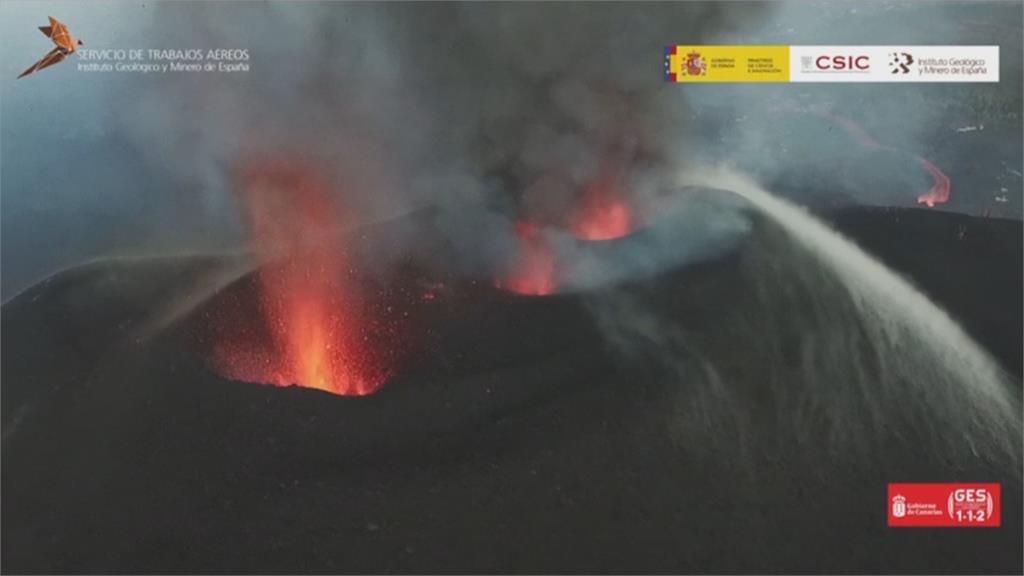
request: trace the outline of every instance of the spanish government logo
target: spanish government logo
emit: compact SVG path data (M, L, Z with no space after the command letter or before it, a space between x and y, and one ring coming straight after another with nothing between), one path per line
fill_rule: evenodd
M694 51L687 54L687 57L685 61L685 68L688 75L695 76L702 76L707 74L707 64L699 52Z

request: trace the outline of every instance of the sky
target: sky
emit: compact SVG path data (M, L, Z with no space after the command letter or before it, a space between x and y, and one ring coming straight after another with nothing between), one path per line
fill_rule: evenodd
M49 40L36 30L52 15L69 25L72 34L84 41L82 48L132 48L159 47L149 35L154 15L154 3L118 2L5 2L0 5L0 132L0 214L2 218L2 293L5 300L29 284L57 271L102 255L212 247L231 239L222 222L214 224L188 213L188 206L173 201L180 183L167 179L125 128L126 124L147 121L123 104L145 96L150 87L133 74L88 73L77 71L75 57L19 80L14 78L53 47Z
M794 146L778 145L779 120L761 110L780 99L823 103L863 124L875 137L909 151L892 162L909 189L897 197L873 195L865 186L856 203L912 206L928 174L906 167L913 154L932 154L937 164L954 168L954 203L942 208L978 214L992 206L1020 215L1020 3L793 2L789 3L534 5L367 5L351 3L131 2L6 2L0 3L0 292L2 301L59 270L104 257L236 250L244 246L244 230L230 187L236 161L254 149L299 149L337 167L346 177L333 183L359 217L380 219L431 204L448 206L446 224L454 240L486 256L490 236L512 233L504 215L522 206L540 210L573 190L552 190L538 174L554 159L566 165L570 179L590 177L608 125L620 120L620 101L595 87L605 82L631 97L624 104L651 138L644 152L689 162L715 148L769 177L800 172L816 180L834 173L829 163L850 155L851 141L816 118L804 117L785 127ZM760 43L1002 43L1004 83L987 87L831 86L666 86L660 79L662 45L679 42ZM50 14L64 21L88 49L247 49L251 56L250 72L151 74L79 71L76 57L19 80L16 76L52 48L38 29ZM870 169L891 180L885 160ZM985 133L957 131L988 122ZM993 198L1010 195L1010 204L993 204ZM964 159L961 149L974 150L977 158ZM715 128L686 141L713 121ZM1016 112L1014 124L999 120Z

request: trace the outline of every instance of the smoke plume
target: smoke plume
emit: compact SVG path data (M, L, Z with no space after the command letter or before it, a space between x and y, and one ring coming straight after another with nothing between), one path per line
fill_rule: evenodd
M586 186L617 165L629 201L641 206L657 192L690 135L684 92L662 81L660 53L666 44L703 41L715 33L754 22L770 9L766 4L647 4L640 7L614 4L347 4L247 5L244 10L218 5L159 5L155 43L250 49L252 71L241 77L188 75L173 83L153 81L143 96L128 103L122 128L146 151L150 162L190 178L188 194L202 195L200 218L233 221L232 176L239 159L256 154L285 154L306 159L328 172L341 227L353 227L430 206L437 208L437 228L453 246L466 272L484 274L516 250L514 223L523 217L565 227Z

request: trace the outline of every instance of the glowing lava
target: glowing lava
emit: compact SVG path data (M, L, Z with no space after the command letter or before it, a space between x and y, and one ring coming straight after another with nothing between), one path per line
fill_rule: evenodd
M621 237L630 233L632 226L632 216L629 206L623 201L613 199L601 194L594 194L592 198L587 199L582 210L573 225L572 232L576 237L587 240L607 240Z
M380 328L363 317L363 304L348 273L347 256L330 237L336 223L327 187L308 165L287 161L273 160L252 164L242 171L240 195L250 226L254 248L267 263L259 270L255 289L262 330L220 330L215 347L215 366L224 377L283 386L295 385L319 389L341 395L365 395L374 392L390 374L371 344ZM252 337L253 331L267 336Z
M605 160L602 172L594 182L585 190L581 204L571 222L570 228L574 236L586 240L608 240L618 238L629 234L635 225L635 218L629 205L622 198L622 185L625 160L616 158L610 153Z
M519 222L516 227L516 234L519 241L519 259L511 277L496 282L497 287L524 295L549 295L557 289L556 276L556 262L551 246L535 224L528 222Z
M935 204L940 204L945 203L949 200L951 188L951 180L936 166L928 160L922 157L918 157L918 161L929 173L932 177L933 181L933 185L927 193L918 196L917 202L925 204L929 207L934 207Z
M600 160L598 173L584 189L578 203L567 216L557 218L560 226L565 228L578 239L590 241L610 240L623 237L631 233L638 224L636 214L624 195L626 172L634 157L635 143L632 138L623 138L608 146ZM524 219L515 224L519 247L518 258L512 274L495 282L497 287L524 295L542 296L554 293L558 288L561 267L549 238L533 219Z

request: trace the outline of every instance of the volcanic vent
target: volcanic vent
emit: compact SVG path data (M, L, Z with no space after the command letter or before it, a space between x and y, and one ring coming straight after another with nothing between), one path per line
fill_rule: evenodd
M358 278L351 252L339 244L337 208L322 175L307 162L278 158L264 158L246 163L239 175L238 198L250 229L252 248L263 264L252 277L223 293L209 310L213 369L226 378L283 386L298 385L342 395L367 395L378 389L390 375L397 352L399 319L394 307L367 296L364 284Z
M577 254L594 242L612 241L628 236L641 227L641 220L635 199L629 195L626 182L628 171L635 159L636 154L630 138L622 138L600 155L600 161L595 175L581 187L574 202L563 213L551 219L532 214L518 220L515 225L516 249L509 271L494 281L496 287L522 295L541 296L553 294L564 287L566 271L574 265L572 254ZM574 249L558 250L566 244L574 245Z

